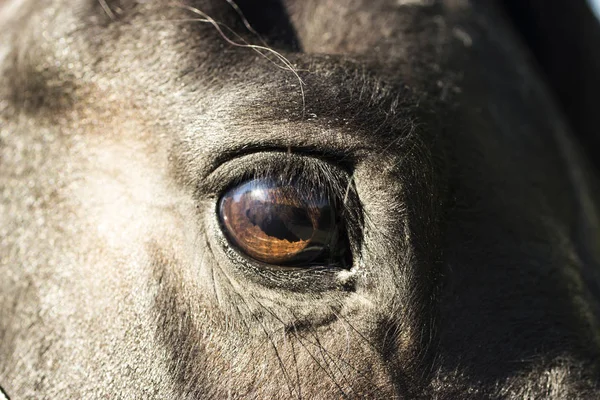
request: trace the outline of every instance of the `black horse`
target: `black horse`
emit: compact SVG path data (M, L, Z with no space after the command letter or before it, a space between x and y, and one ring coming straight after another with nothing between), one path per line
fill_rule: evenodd
M591 399L600 397L600 229L598 180L520 43L493 2L459 0L186 0L176 1L144 0L14 0L3 7L0 26L0 384L12 398L158 398L163 399L280 398Z

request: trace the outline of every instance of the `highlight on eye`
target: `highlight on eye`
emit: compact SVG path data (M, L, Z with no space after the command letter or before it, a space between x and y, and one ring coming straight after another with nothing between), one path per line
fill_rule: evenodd
M247 256L259 262L278 266L297 267L326 266L332 263L336 256L346 251L341 240L342 229L333 200L317 188L311 189L293 182L280 183L267 179L254 179L232 188L222 196L219 205L219 216L223 230L230 243Z

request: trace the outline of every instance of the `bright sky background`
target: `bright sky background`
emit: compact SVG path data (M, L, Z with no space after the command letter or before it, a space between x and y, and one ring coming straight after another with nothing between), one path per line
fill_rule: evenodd
M588 0L590 4L591 7L595 13L599 20L600 18L600 0Z

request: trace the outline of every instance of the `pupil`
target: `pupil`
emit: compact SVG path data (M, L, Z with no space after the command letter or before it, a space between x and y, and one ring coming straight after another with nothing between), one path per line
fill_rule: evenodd
M286 240L290 242L305 241L311 239L314 230L309 216L305 209L286 205L274 204L273 203L267 204L260 202L253 202L246 211L246 216L253 225L258 226L266 235L282 240Z

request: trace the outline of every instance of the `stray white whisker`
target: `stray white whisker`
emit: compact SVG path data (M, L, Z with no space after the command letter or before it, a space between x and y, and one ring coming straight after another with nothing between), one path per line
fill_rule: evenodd
M183 4L178 3L174 3L175 6L182 8L200 16L200 18L195 21L208 23L212 25L226 42L231 45L236 47L249 48L255 51L263 57L271 62L278 67L291 72L294 74L299 83L302 101L302 113L305 114L306 108L304 86L305 84L299 75L292 63L280 53L266 46L249 44L229 27L216 21L211 17L197 8ZM235 42L226 35L221 28L223 26L235 35L239 39L243 41L244 43ZM284 65L283 67L278 65L266 55L262 52L264 51L273 55Z
M295 71L300 71L304 72L309 70L300 69L296 69L292 64L288 62L289 66L283 66L276 64L273 60L269 58L267 54L260 52L260 49L264 47L257 45L233 43L228 41L230 44L247 48L251 48L258 52L269 61L276 67L283 70L289 71L291 67ZM160 20L150 21L150 23L161 24L172 22L198 22L211 23L211 21L205 18L179 18L181 19L176 19ZM226 25L215 21L215 23L221 25L241 40L244 40L239 35ZM267 48L265 49L275 54L279 54L274 50ZM282 54L280 60L283 62L287 60ZM304 85L305 85L304 81L299 81Z

